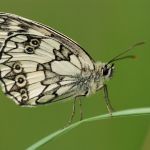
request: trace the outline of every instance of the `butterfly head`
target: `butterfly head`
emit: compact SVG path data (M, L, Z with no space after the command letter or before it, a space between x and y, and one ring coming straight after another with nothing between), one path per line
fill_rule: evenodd
M138 43L137 43L130 47L124 51L120 53L114 57L106 63L104 63L101 65L101 69L102 75L101 76L105 79L103 80L107 80L111 78L113 74L114 66L113 62L115 62L119 60L122 60L128 58L135 58L135 56L134 55L130 55L122 56L125 54L134 48L134 47L144 44L144 42L140 42Z

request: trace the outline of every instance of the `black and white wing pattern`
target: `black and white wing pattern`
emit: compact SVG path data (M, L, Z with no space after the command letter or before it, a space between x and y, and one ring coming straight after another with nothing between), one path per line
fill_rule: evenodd
M82 70L87 69L94 70L94 62L84 50L76 43L67 37L48 27L39 23L30 20L14 15L6 13L0 13L0 79L3 91L10 97L18 104L31 106L36 105L54 102L64 98L76 95L77 83L76 77L81 75Z

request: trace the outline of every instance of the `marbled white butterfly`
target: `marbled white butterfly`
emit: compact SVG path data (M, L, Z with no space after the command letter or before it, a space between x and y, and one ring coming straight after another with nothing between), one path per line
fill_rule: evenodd
M60 101L70 97L76 98L82 96L87 96L91 94L100 89L104 89L105 99L106 104L108 109L111 114L112 108L108 96L107 87L105 81L109 80L112 76L114 68L112 62L126 57L118 57L120 56L129 50L129 49L113 58L112 60L107 63L95 63L95 62L80 45L64 35L42 24L21 17L16 15L5 13L0 13L0 79L2 88L4 93L14 100L17 104L25 106L35 106ZM73 117L74 111L71 118Z

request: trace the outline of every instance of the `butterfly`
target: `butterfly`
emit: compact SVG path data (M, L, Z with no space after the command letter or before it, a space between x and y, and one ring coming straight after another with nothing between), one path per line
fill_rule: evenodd
M114 69L114 65L112 62L122 58L118 58L125 53L122 53L115 57L110 61L106 63L99 62L95 62L83 48L77 43L66 36L47 26L37 22L12 14L6 13L0 13L0 78L2 89L6 95L10 97L16 104L23 106L34 106L46 104L64 100L65 99L71 97L75 99L81 96L87 96L97 91L102 89L104 90L105 100L108 110L111 113L113 109L109 100L107 87L106 82L112 77ZM75 104L74 104L72 116L71 118L73 118L75 110Z

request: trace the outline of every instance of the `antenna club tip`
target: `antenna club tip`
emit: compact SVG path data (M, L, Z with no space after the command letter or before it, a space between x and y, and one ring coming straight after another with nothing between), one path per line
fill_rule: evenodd
M145 44L147 42L142 41L137 43L133 46L139 46Z
M134 56L133 54L132 59L137 59L138 58L135 54Z

